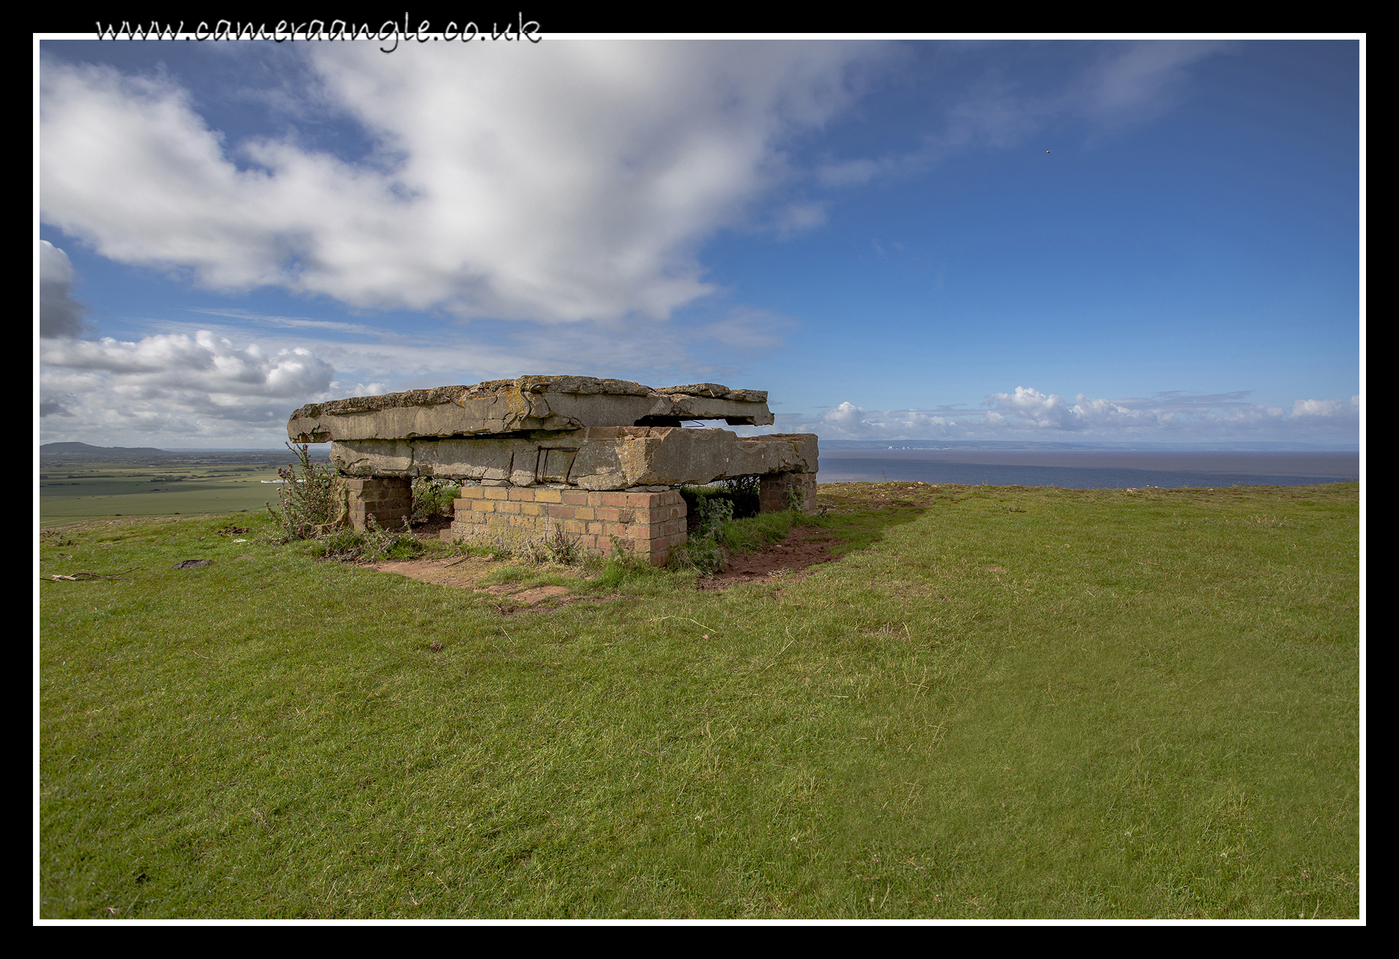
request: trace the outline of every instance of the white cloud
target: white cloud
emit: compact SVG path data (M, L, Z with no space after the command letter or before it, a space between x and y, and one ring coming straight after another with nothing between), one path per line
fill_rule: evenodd
M874 431L877 427L865 418L866 411L845 400L822 417L823 422L833 427L842 434L848 436L860 436L867 435Z
M1078 407L1069 407L1062 398L1054 394L1043 394L1034 389L1017 386L1013 394L1004 393L992 394L984 400L985 405L1004 411L1010 421L1040 429L1078 430L1086 426L1083 411Z
M1089 71L1085 85L1086 102L1079 103L1077 109L1101 122L1112 123L1150 119L1173 107L1178 101L1187 78L1187 67L1203 58L1229 50L1233 45L1231 41L1179 39L1134 41L1099 63Z
M193 337L182 334L165 334L147 337L137 342L121 342L109 337L97 341L65 339L41 343L40 362L47 367L99 371L124 377L128 382L163 388L179 387L204 389L210 392L234 395L284 398L322 392L330 385L334 369L303 348L285 349L270 357L255 343L240 350L229 341L202 330Z
M46 429L102 445L120 444L122 437L155 435L166 445L197 445L205 438L266 442L285 421L289 411L309 396L326 396L332 384L333 368L304 348L287 348L271 353L254 344L241 349L225 339L203 330L194 335L162 334L127 343L107 337L96 341L67 338L42 340L39 413Z
M1311 399L1295 401L1292 409L1291 416L1299 418L1337 418L1350 416L1358 406L1358 397L1353 397L1350 403L1337 399L1327 400L1319 400Z
M1191 442L1299 442L1349 445L1359 441L1359 397L1344 400L1297 400L1290 410L1248 401L1248 391L1209 395L1168 392L1149 398L1093 399L1080 392L1072 405L1059 395L1021 386L1010 392L990 394L983 403L989 409L949 408L934 410L869 411L846 400L820 416L786 415L775 429L784 432L816 432L827 439L900 440L1005 440L1009 441L1186 443Z
M79 336L86 331L84 321L89 308L74 297L77 275L66 253L47 241L40 240L38 250L40 281L40 338Z
M230 143L198 114L187 93L165 80L127 76L110 69L44 62L41 80L41 217L115 261L184 270L211 289L241 290L264 285L329 296L354 307L449 311L456 314L562 321L618 318L635 312L659 319L710 291L695 251L716 230L742 222L751 203L786 174L780 145L788 132L821 124L849 100L845 68L880 49L863 43L559 41L542 50L501 44L471 50L419 48L410 56L385 57L372 44L316 45L307 54L324 87L318 92L360 123L378 145L374 156L356 165L283 139ZM819 223L819 206L789 206L778 226L789 231Z

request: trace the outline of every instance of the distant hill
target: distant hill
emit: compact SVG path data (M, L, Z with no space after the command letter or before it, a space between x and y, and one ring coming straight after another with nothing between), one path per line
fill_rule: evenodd
M170 451L152 448L99 447L80 442L57 442L40 445L40 466L70 465L77 463L120 463L143 464L158 463L211 464L289 464L295 457L289 450L190 450ZM314 461L328 461L329 447L310 450L310 458Z
M177 458L177 454L154 448L99 447L79 442L60 442L41 445L39 449L41 461L83 461L106 460L124 461L164 459Z

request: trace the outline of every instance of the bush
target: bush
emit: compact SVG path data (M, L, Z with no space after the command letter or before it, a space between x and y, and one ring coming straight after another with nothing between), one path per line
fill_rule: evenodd
M740 519L755 517L760 514L760 490L761 478L757 476L746 476L724 481L722 481L733 506L733 518Z
M667 563L673 567L692 568L707 576L722 570L728 558L720 544L725 536L725 529L733 521L735 508L727 488L690 488L682 491L693 520L686 543L672 550Z
M328 534L318 546L317 553L325 558L348 562L373 562L383 560L398 560L414 558L425 549L412 533L406 518L401 533L383 529L372 515L367 518L367 529L362 532L343 528Z
M460 497L460 484L453 481L428 477L418 477L413 480L412 487L413 510L412 523L420 523L438 516L452 516L454 501Z
M288 442L287 446L297 457L298 462L277 471L283 483L279 491L280 512L268 506L269 512L281 531L283 542L321 537L343 524L348 511L344 492L334 468L310 463L307 445L294 446Z
M709 504L725 503L729 511L725 519L741 519L760 515L760 477L750 476L721 481L711 486L682 488L680 492L686 503L690 530L695 530L705 515L723 507Z
M561 565L576 565L585 562L586 555L577 541L565 533L561 528L553 527L543 539L529 544L526 553L526 560L535 566L550 563Z

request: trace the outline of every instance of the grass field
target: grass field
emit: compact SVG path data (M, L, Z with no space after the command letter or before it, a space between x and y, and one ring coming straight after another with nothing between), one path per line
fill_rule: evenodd
M311 918L1355 919L1361 915L1359 485L1127 491L885 484L822 485L817 523L841 541L837 562L720 593L695 590L695 575L612 563L579 579L575 570L492 562L482 582L568 585L576 602L522 608L493 593L436 586L311 556L312 543L275 544L263 515L107 521L40 532L37 916L48 919ZM202 569L171 569L190 558L214 560Z
M40 470L39 483L41 527L55 526L110 517L216 514L264 511L267 503L278 503L277 486L264 482L278 479L276 467L265 465L224 464L120 465L79 463Z

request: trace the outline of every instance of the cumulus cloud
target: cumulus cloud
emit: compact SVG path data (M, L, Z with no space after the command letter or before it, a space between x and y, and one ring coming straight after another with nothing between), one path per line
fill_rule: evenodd
M1353 417L1359 410L1359 396L1353 396L1349 402L1336 399L1324 400L1308 399L1295 401L1291 413L1292 418L1339 419Z
M271 357L255 344L241 349L205 330L193 336L179 334L148 336L137 342L121 342L109 337L96 341L70 339L41 344L40 361L47 367L100 371L124 376L128 382L159 388L197 388L220 394L284 398L322 392L330 385L334 370L303 347L280 351Z
M426 46L408 56L386 57L370 44L315 45L305 54L324 88L317 92L358 123L376 145L374 155L356 163L302 146L291 139L232 142L206 124L186 92L165 79L125 75L110 68L45 63L41 77L40 216L115 261L184 270L207 287L230 291L266 286L329 296L355 307L447 311L460 316L526 317L547 321L618 318L634 312L658 319L712 291L695 254L713 231L741 222L753 200L785 175L780 145L786 133L819 125L850 100L844 70L880 48L864 43L754 43L557 41L545 53L501 44L469 51ZM779 227L790 232L820 223L820 207L798 204L781 213Z
M266 351L254 343L242 348L205 330L194 334L161 334L133 342L66 338L40 340L40 422L51 420L69 434L110 446L115 437L156 434L169 445L195 445L206 437L257 439L262 444L284 423L289 409L310 397L325 396L333 384L334 368L303 347Z
M1006 440L1015 441L1184 443L1189 442L1280 442L1353 443L1359 440L1360 400L1299 400L1289 409L1249 401L1247 391L1215 395L1168 392L1148 398L1092 398L1080 393L1072 404L1059 395L1021 386L1012 391L987 395L982 409L959 409L870 411L847 401L816 417L788 417L781 429L790 432L814 431L830 439L895 440Z
M40 278L40 338L75 337L87 332L83 321L89 308L74 297L77 275L66 253L47 241L40 240L38 251Z
M985 404L1005 413L1009 420L1027 424L1039 429L1075 430L1084 428L1083 410L1079 406L1071 407L1058 395L1041 393L1035 389L1016 386L1014 393L995 393L986 398Z
M877 429L876 425L869 422L866 418L866 411L849 402L845 401L829 411L822 418L823 422L833 427L842 434L849 435L866 435Z

